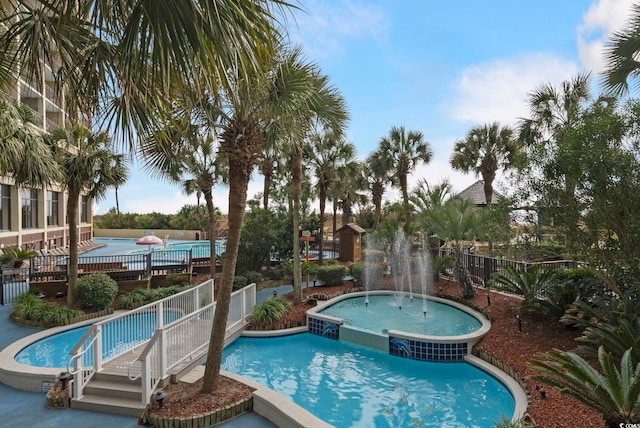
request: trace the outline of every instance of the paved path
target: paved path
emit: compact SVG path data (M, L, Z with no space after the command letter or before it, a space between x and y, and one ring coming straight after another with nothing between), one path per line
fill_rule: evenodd
M99 413L82 410L62 409L47 409L45 393L29 392L15 389L0 383L0 427L26 427L85 428L93 426L128 428L139 427L137 419L126 416ZM0 349L3 349L10 344L21 338L37 332L39 329L18 326L9 320L11 305L0 306ZM227 422L218 426L225 428L273 428L277 426L252 412Z

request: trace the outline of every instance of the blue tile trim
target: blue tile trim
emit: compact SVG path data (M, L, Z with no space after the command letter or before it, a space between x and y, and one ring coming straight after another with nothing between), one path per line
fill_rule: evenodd
M339 340L339 326L333 323L323 320L310 317L308 319L308 330L310 333L329 338L335 340Z
M448 362L456 362L463 361L468 352L468 345L466 342L462 343L448 343L428 342L413 340L396 338L389 336L389 353L395 356L423 361Z

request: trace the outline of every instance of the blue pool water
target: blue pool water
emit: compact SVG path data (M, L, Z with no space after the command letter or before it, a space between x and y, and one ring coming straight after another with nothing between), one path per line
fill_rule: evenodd
M289 336L270 338L240 338L226 348L223 356L222 369L248 377L286 396L321 419L337 427L491 427L504 415L511 419L515 409L514 399L505 386L495 378L468 363L439 363L423 362L391 356L384 352L343 341L337 341L305 333Z
M90 326L84 326L53 335L36 342L24 348L14 357L18 363L37 367L66 368L71 355L69 353ZM139 314L136 318L128 317L115 324L105 324L103 331L103 359L108 358L115 349L124 346L139 343L150 338L156 330L156 314ZM168 311L164 315L166 325L179 318L181 313Z
M344 319L344 324L358 329L380 334L385 330L395 329L418 334L436 336L455 336L471 333L479 329L482 325L480 321L469 314L450 305L428 300L425 303L422 299L414 298L412 302L408 297L404 297L401 303L403 309L399 310L399 301L391 295L371 295L367 297L355 297L342 300L324 309L320 313ZM369 300L369 304L365 306L365 299Z

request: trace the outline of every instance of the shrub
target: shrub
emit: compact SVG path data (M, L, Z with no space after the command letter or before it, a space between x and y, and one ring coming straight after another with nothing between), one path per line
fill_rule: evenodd
M317 272L319 267L320 266L315 263L310 261L303 261L301 264L301 272L303 276L312 276L316 275Z
M281 296L277 297L270 298L255 307L251 316L251 320L254 322L264 324L270 324L280 319L289 311L293 304Z
M328 266L333 265L338 265L339 263L339 261L335 259L327 259L329 260L324 260L324 264Z
M174 285L169 287L162 287L152 290L151 295L151 301L157 301L173 295L181 292L190 287L188 286L178 286Z
M47 327L51 327L69 324L75 318L83 314L81 310L70 308L66 306L60 306L56 304L48 304L43 301L34 294L30 292L19 296L11 312L12 317L26 320L38 322Z
M384 268L380 263L371 263L367 262L363 263L357 262L359 263L352 263L349 268L350 273L357 282L357 284L370 289L380 287L382 284ZM366 271L368 268L370 273L367 284Z
M236 275L233 280L233 291L235 291L241 289L247 285L247 280L246 276Z
M248 284L255 283L257 284L263 281L263 277L261 273L256 271L248 271L243 274L244 277L246 277Z
M82 302L83 307L98 310L102 310L108 308L113 305L114 300L118 290L117 283L107 275L102 273L97 273L79 277L77 285L77 291L78 297Z
M166 276L166 280L170 287L171 286L180 286L189 285L190 283L190 275L187 273L178 273L176 274L169 274Z
M286 270L282 265L278 265L269 270L269 277L274 280L279 280L284 278L286 274Z
M317 273L317 278L323 285L328 286L341 285L344 281L344 277L347 272L347 268L342 265L331 265L327 266L319 266Z
M132 309L139 306L143 305L151 301L151 294L152 294L149 290L142 288L137 288L121 296L120 299L121 304L127 309Z

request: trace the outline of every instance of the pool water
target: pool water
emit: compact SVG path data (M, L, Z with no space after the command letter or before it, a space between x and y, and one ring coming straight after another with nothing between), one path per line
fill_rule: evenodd
M434 301L415 298L411 301L406 295L400 302L395 296L388 295L371 295L367 297L355 297L342 300L326 308L322 309L319 313L343 319L345 325L362 330L380 334L385 330L395 329L417 334L435 336L456 336L471 333L479 329L483 325L480 321L471 315L452 306ZM368 306L364 304L366 298L369 302ZM401 303L402 309L398 309Z
M66 368L71 357L69 353L86 332L90 326L87 325L62 332L45 338L31 344L23 349L15 356L15 360L19 363L32 366L54 368ZM108 359L112 353L120 347L134 345L150 338L156 330L156 314L139 314L135 317L127 317L114 324L105 324L103 331L103 359ZM181 317L181 313L173 311L165 311L164 316L165 325Z
M511 419L515 409L514 399L506 387L494 377L468 363L430 363L395 357L384 352L343 341L337 341L306 333L288 336L267 338L239 338L225 349L221 369L250 378L286 396L319 418L337 427L491 427L505 415Z

